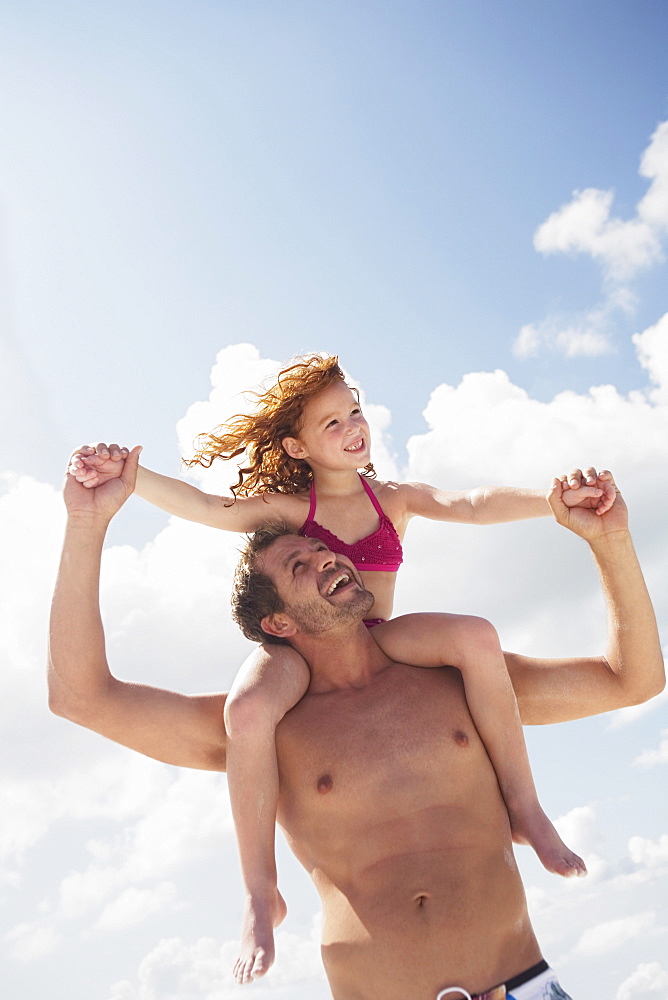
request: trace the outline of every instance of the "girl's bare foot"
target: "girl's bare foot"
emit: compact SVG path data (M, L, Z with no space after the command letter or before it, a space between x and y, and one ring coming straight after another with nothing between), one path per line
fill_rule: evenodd
M279 925L286 916L287 907L278 889L274 888L269 898L249 896L243 914L239 955L233 968L233 976L239 984L249 983L266 974L273 963L275 954L274 941L274 928Z
M536 807L521 814L509 811L513 839L516 843L527 844L533 848L543 865L548 871L566 877L584 877L588 873L584 861L564 844L552 823L540 807Z

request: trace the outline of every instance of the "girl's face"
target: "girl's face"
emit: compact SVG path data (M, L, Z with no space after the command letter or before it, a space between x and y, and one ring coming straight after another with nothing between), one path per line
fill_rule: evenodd
M312 468L319 466L329 469L341 470L362 468L370 462L370 436L368 424L362 413L358 400L350 388L341 382L332 384L313 397L305 406L299 436L283 438L282 445L291 457L306 460Z

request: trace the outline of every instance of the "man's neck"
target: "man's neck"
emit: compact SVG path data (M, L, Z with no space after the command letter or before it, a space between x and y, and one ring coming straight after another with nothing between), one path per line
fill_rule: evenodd
M293 647L305 658L310 670L311 678L308 693L317 694L366 686L375 676L390 665L392 661L383 653L363 623L312 635L300 633L292 640Z

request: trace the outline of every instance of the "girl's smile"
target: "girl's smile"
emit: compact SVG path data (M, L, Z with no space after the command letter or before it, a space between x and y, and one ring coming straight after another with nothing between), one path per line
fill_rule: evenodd
M352 453L358 453L364 450L365 444L364 438L361 438L345 448L346 451Z

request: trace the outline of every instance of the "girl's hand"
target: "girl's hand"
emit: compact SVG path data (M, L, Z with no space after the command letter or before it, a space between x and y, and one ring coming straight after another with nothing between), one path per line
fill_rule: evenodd
M122 476L129 450L116 444L107 445L101 442L95 445L83 446L72 455L68 469L69 474L78 482L89 489L102 485L108 481Z
M583 472L578 468L568 474L558 477L562 485L562 499L565 505L570 508L578 506L595 510L597 515L604 515L613 505L617 496L612 474L607 470L598 471L590 467Z
M569 506L566 501L578 492L578 486L573 487L568 481L569 477L556 477L547 498L548 502L557 521L585 539L591 544L619 534L628 535L628 513L626 505L610 473L606 473L606 481L615 494L615 501L608 507L603 516L599 516L600 510L585 499L582 503Z
M120 470L119 474L106 477L105 481L95 485L90 485L90 479L83 483L76 481L76 477L71 470L80 451L75 452L71 458L65 478L63 494L69 516L78 520L84 518L86 523L91 523L91 518L98 521L108 522L125 502L134 490L141 446L137 446L130 451L112 446L119 451L119 457L113 462L114 470ZM95 459L95 454L82 456L84 460ZM96 451L87 446L85 450ZM105 462L112 460L104 458Z

